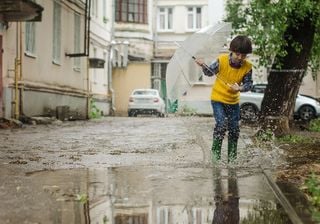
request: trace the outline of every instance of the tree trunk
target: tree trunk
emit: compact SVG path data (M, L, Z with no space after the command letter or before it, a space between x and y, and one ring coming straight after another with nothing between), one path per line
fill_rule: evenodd
M315 32L315 25L307 14L301 21L293 26L289 26L285 33L284 38L288 44L285 49L288 54L283 57L276 55L275 62L280 62L282 65L281 70L277 69L276 64L273 64L271 71L268 77L268 82L261 108L261 112L262 130L272 130L277 137L282 136L290 132L289 120L293 118L293 112L297 95L303 78L308 65L308 61L312 46ZM302 48L300 52L296 52L292 45L295 42L301 44Z

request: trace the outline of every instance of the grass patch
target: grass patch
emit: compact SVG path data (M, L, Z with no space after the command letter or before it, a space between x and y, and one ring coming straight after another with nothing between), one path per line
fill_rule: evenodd
M313 218L317 223L320 222L320 181L319 176L318 176L313 173L312 172L311 176L306 179L305 184L303 187L306 191L309 199L311 202L313 206L312 211L312 216Z
M183 116L192 116L197 114L197 110L196 109L186 105L182 105L184 106L179 110L179 114Z
M285 135L285 136L277 138L277 141L281 143L286 143L297 144L312 143L313 141L313 139L309 137L302 136L296 135Z
M309 130L312 131L316 132L320 132L320 119L313 119L315 120L311 120L309 126Z

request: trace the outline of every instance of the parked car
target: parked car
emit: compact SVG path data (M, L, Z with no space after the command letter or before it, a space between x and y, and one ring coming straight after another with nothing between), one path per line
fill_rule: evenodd
M160 117L164 117L165 115L165 104L164 100L160 97L159 91L155 89L134 89L132 93L129 98L128 109L128 115L129 117L136 116L139 114L145 114L156 115Z
M248 121L255 121L258 119L259 113L261 109L261 104L264 96L264 92L267 84L255 84L250 92L240 92L240 99L241 119ZM320 116L320 102L313 98L314 97L298 94L295 104L294 112L294 116L299 119L307 121Z

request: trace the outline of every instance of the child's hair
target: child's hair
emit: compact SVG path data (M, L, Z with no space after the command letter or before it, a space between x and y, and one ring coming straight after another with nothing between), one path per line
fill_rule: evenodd
M250 39L246 36L242 35L238 35L231 41L229 50L237 53L246 54L252 53L252 44Z

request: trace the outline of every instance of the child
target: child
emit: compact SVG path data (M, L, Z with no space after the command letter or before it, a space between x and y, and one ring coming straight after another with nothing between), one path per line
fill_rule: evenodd
M239 130L240 110L239 104L240 96L240 91L242 92L249 91L252 87L252 64L246 60L247 54L252 53L252 47L251 40L246 36L241 35L237 36L231 41L229 49L230 53L222 54L207 67L202 61L197 59L196 63L202 67L203 71L206 76L213 76L215 73L217 77L212 87L211 100L213 111L213 115L216 122L213 133L213 145L212 143L213 158L216 162L221 159L221 150L222 142L226 131L228 128L228 162L234 161L237 157L237 145L240 129Z

